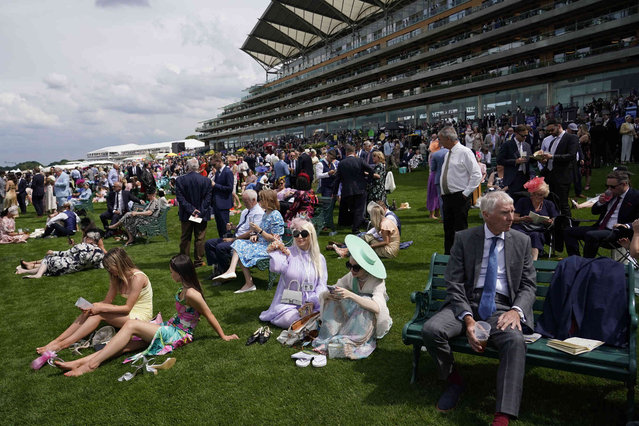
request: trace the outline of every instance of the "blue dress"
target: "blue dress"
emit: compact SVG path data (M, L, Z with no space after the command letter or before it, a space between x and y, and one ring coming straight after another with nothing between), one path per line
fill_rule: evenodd
M546 216L553 218L557 217L559 213L557 209L553 203L545 199L543 201L541 209L538 211L535 210L529 197L523 197L518 200L515 206L515 213L517 213L521 216L528 216L531 211L535 211L538 215ZM544 250L544 245L546 241L544 234L546 226L541 225L515 224L511 228L527 235L531 238L531 246L540 250ZM534 229L536 227L539 229Z
M231 248L235 250L238 254L239 258L243 265L249 268L255 265L261 259L268 259L269 255L266 249L270 243L264 239L260 234L256 243L246 240L236 240L231 244ZM279 211L275 210L267 214L265 212L259 227L269 234L283 236L285 227L283 219Z

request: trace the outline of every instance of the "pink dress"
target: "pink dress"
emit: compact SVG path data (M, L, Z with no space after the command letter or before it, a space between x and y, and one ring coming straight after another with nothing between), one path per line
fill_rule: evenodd
M14 236L9 235L10 233L15 232L15 220L6 216L0 218L0 244L21 243L26 242L29 236L26 234Z

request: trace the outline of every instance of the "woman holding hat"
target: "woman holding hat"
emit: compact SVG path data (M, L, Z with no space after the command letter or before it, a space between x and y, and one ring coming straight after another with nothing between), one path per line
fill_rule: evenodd
M512 229L522 232L530 237L532 249L531 248L532 259L537 261L539 252L543 249L545 242L545 238L544 234L548 226L552 224L554 219L559 213L555 204L545 199L550 193L548 184L545 182L543 177L535 177L523 185L528 191L531 197L523 197L516 202ZM530 215L531 211L541 216L550 217L542 223L533 223L533 219Z
M385 285L386 271L383 264L373 249L363 240L353 235L347 235L345 241L350 254L346 267L351 271L338 280L335 286L320 295L322 325L318 336L313 342L314 349L324 353L331 352L331 358L340 357L359 359L368 357L376 347L376 340L385 336L392 326L392 322L387 305L388 298Z
M375 231L374 233L367 233L362 237L366 244L370 246L379 257L386 258L395 258L399 254L400 246L400 235L398 226L392 220L385 216L384 208L375 202L370 202L367 208L368 213ZM332 247L340 257L348 257L349 253L348 244L346 248L338 247L335 243Z

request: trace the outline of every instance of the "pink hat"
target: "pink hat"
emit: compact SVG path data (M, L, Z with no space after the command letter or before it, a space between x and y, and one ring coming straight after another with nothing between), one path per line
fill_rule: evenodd
M539 189L545 182L544 177L536 177L525 183L523 187L527 189L529 193L533 193Z

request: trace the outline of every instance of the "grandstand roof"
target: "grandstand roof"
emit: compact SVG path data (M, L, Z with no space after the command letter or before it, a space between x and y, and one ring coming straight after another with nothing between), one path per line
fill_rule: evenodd
M368 17L383 10L400 0L271 0L271 2L245 41L241 49L260 63L265 69L269 70L298 56L309 50L326 42L331 38L346 29L361 22Z

